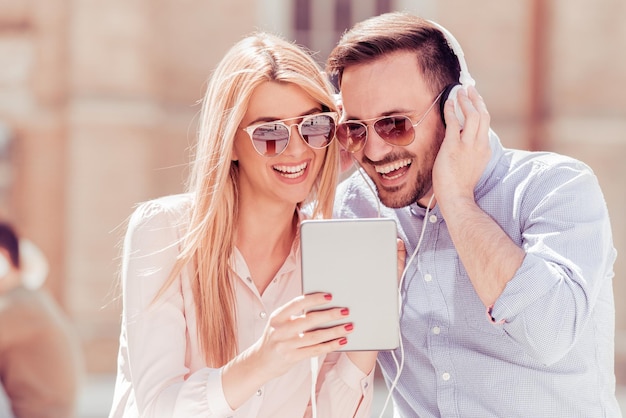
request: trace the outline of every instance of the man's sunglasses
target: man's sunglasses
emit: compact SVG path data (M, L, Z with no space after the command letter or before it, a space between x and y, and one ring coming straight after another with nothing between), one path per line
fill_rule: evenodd
M271 157L281 154L286 148L289 142L291 135L292 127L297 126L300 135L303 139L311 148L318 149L322 149L328 146L332 141L335 135L337 114L334 111L314 114L255 124L242 129L248 133L248 134L256 151L262 156ZM300 122L288 125L285 122L302 119Z
M423 115L416 123L412 123L411 119L405 115L394 115L386 116L364 120L351 120L341 123L337 126L336 134L337 138L344 149L351 153L357 152L363 149L366 143L368 136L368 126L372 126L377 134L388 144L396 146L406 146L412 143L415 138L415 129L427 116L440 98L443 92L441 92L435 99Z

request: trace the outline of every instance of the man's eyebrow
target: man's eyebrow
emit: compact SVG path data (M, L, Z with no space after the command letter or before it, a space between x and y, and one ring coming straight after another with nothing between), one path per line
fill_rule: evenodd
M365 119L361 119L352 115L346 115L345 120L348 121L352 120L356 121L363 120L368 120L394 115L411 115L415 113L414 111L405 109L396 108L385 112L383 112L372 118Z

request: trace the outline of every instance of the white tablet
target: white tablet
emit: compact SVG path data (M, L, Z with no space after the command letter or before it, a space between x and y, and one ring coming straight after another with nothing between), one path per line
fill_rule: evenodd
M303 293L324 292L331 293L333 297L332 302L323 308L334 307L347 307L350 311L349 318L336 323L350 322L354 323L354 331L348 335L348 342L339 351L378 350L389 350L397 348L399 344L399 326L396 224L393 219L358 219L306 220L301 225L302 277Z

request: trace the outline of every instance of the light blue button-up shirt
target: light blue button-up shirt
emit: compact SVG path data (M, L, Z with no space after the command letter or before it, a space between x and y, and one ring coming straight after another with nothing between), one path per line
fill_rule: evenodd
M476 201L526 253L523 263L492 308L490 318L475 291L454 247L444 219L436 205L425 219L425 209L415 205L395 210L380 206L380 216L396 219L399 234L407 246L407 260L416 247L423 223L427 223L420 248L407 270L402 287L401 331L404 350L404 365L398 385L393 390L394 409L402 417L533 417L621 417L615 396L613 266L616 256L606 204L597 180L591 169L579 161L558 154L505 149L492 131L491 138L492 157L475 191ZM337 189L336 217L377 217L379 209L376 198L359 173L355 173ZM380 352L379 361L388 385L397 374L396 364L390 352ZM403 353L399 348L394 354L399 362Z

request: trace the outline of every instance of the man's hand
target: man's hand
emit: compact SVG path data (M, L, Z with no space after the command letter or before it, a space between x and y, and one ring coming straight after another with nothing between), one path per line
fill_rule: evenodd
M489 141L490 116L483 100L474 87L470 86L467 90L459 90L458 97L459 104L465 116L465 124L462 130L456 117L453 104L450 100L445 104L444 113L447 126L444 139L433 168L433 190L445 218L445 209L447 205L468 199L474 201L474 190L491 156Z

